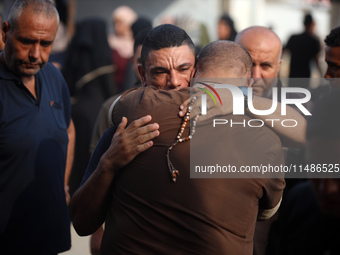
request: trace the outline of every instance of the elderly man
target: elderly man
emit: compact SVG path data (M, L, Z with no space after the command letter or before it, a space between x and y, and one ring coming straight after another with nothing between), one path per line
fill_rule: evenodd
M70 249L70 223L65 194L69 175L72 164L71 153L74 142L74 127L70 118L70 99L67 86L60 72L53 66L47 62L58 27L59 17L55 7L50 0L17 0L13 5L9 13L8 20L3 23L2 33L5 46L4 50L0 53L0 77L1 81L0 92L0 123L1 128L0 137L0 167L1 171L0 194L0 254L55 254Z
M254 94L262 97L271 98L272 87L276 85L277 80L280 67L282 61L281 56L282 47L280 39L273 31L268 28L259 26L254 26L245 29L238 33L236 37L235 41L245 47L251 55L253 63L252 76L255 80L253 87Z

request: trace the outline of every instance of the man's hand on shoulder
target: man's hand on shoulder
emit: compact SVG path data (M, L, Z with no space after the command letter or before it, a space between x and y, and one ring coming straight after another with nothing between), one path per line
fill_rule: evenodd
M126 128L127 122L127 118L123 117L121 122L118 127L115 134L112 139L110 146L102 158L108 163L104 165L110 166L111 170L116 170L122 168L132 161L138 154L150 148L154 144L151 140L159 135L159 125L156 123L150 124L146 124L151 121L151 117L152 116L148 115L134 121Z

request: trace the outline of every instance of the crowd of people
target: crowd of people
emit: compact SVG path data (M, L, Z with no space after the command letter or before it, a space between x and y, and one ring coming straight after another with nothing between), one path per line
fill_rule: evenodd
M340 27L333 28L325 39L325 61L328 67L323 76L329 83L312 91L312 100L306 103L300 95L287 95L279 77L283 51L291 51L290 77L307 78L311 76L310 63L314 60L322 74L318 58L321 48L319 39L315 36L313 16L308 13L304 18L305 32L291 37L285 46L274 30L261 26L252 26L239 31L229 14L222 15L216 25L217 41L195 45L188 33L175 22L153 26L151 20L138 14L128 6L119 6L111 13L115 32L108 35L105 21L100 18L90 18L75 22L75 0L70 0L68 6L49 0L16 0L5 19L1 21L0 88L0 254L54 255L71 249L71 221L79 236L91 235L90 252L96 254L337 254L340 250L338 227L340 223L339 139L340 119L336 113L340 100ZM245 179L229 175L225 178L191 178L192 164L206 165L207 157L213 164L240 167L261 165L308 167L319 165L336 174L326 177L288 178L282 173L271 176L249 176ZM233 115L233 91L238 88L244 99L244 115ZM205 90L196 84L203 84L218 96L220 105L212 97L207 100L207 116L200 116ZM231 128L219 127L212 129L210 120L215 117L228 123L238 123ZM288 120L296 121L296 126L273 125ZM232 89L220 92L219 83L228 83ZM293 107L286 104L290 100L304 101ZM259 128L239 123L266 123ZM264 116L258 113L271 108L275 109ZM303 109L312 113L307 119ZM200 31L207 32L201 24Z

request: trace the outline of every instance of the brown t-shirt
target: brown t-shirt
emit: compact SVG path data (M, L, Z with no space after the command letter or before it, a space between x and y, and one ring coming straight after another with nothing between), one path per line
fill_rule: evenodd
M179 91L163 91L152 88L142 88L128 94L118 102L113 110L113 124L118 125L124 115L130 121L150 113L153 121L160 124L160 136L154 139L154 146L142 153L123 169L116 174L112 187L112 203L106 219L105 231L102 243L102 254L252 254L254 230L259 208L266 209L274 208L280 201L285 184L284 179L246 178L206 178L196 179L190 178L190 144L195 140L195 134L191 141L181 143L176 145L170 154L172 163L180 173L176 183L172 182L166 159L167 148L174 142L183 118L178 117L179 106L190 96L189 88ZM255 129L248 128L227 129L221 134L211 132L206 141L196 141L197 146L207 149L208 140L221 141L214 144L214 150L221 152L223 156L220 163L226 162L236 166L257 164L260 160L264 164L283 164L282 148L278 137L267 127ZM197 132L201 132L201 127L197 127Z

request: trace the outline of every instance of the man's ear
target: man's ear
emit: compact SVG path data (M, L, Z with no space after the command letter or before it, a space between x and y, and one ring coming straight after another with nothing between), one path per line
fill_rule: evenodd
M141 84L145 87L147 85L146 82L146 75L145 70L142 64L138 64L137 66L139 75L140 75L141 80Z
M8 35L10 28L10 27L7 21L5 21L4 23L3 21L2 28L2 32L1 30L2 36L2 40L5 44L6 43Z
M193 69L193 70L191 74L191 78L194 78L196 74L197 70L197 66L196 65Z

